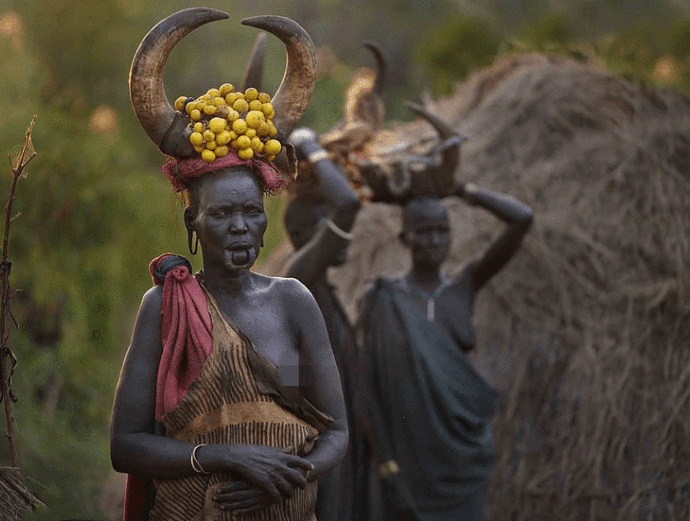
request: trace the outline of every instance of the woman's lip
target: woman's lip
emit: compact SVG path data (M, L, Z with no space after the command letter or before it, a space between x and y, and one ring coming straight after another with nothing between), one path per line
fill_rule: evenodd
M229 250L235 251L240 250L247 250L252 248L252 245L249 243L233 243L235 244L231 244L226 248Z

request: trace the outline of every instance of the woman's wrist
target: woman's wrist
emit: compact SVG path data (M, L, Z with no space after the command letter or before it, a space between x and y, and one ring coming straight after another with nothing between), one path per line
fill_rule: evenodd
M314 163L322 159L328 158L328 153L322 148L318 142L314 140L315 141L308 141L304 142L299 145L300 156L307 160L310 163Z
M476 196L478 188L475 184L471 183L465 183L460 185L459 189L457 193L460 197L471 205L476 204Z
M193 447L196 462L204 473L218 472L225 470L229 470L228 463L223 461L224 459L219 451L221 445L209 444L210 445L200 444ZM192 465L192 468L194 468L195 472L200 473L198 468Z
M312 164L324 159L329 159L329 153L324 149L320 147L314 150L307 155L307 160Z

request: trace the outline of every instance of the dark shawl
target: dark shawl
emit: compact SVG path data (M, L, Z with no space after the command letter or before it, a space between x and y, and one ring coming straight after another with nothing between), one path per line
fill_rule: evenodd
M489 423L492 415L496 392L473 368L458 342L468 329L459 316L455 321L442 316L435 322L429 322L424 309L394 281L380 278L368 293L361 319L363 338L362 352L365 358L370 428L378 464L394 459L401 469L398 475L384 481L384 494L395 493L398 504L403 506L408 499L412 504L395 508L399 516L404 509L409 518L433 519L452 518L452 511L460 511L475 495L484 493L491 473L493 462L493 441Z
M365 468L363 464L369 457L368 450L363 441L361 422L359 418L360 406L363 394L360 389L361 375L361 368L354 330L347 318L334 292L325 279L321 278L309 287L319 306L325 321L330 341L339 372L346 406L349 434L348 450L340 465L319 481L319 499L316 516L327 521L345 521L362 519L366 506L363 502L362 494L357 492L357 484L362 482Z

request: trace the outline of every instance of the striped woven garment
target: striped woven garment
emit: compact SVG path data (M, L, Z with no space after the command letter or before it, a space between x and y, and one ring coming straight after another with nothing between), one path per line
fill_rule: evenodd
M332 419L304 402L296 407L286 407L281 398L281 391L271 379L271 364L260 356L252 344L225 319L212 296L204 288L213 325L213 349L188 393L174 409L163 416L162 422L169 437L195 444L254 444L293 449L291 454L306 455L313 447L319 432L327 427ZM305 489L297 489L291 498L251 514L237 515L219 509L217 504L211 500L215 487L221 483L234 481L232 475L225 473L212 473L156 482L156 501L148 519L155 521L217 521L234 519L257 521L315 521L315 510L317 495L317 481L311 481ZM306 408L310 414L299 414Z

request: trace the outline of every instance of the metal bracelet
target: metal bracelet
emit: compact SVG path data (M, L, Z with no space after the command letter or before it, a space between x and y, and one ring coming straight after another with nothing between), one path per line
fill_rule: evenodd
M463 187L463 197L467 200L469 204L473 205L476 204L476 196L478 188L475 184L471 183L466 183Z
M192 450L190 459L191 465L193 469L196 473L203 474L210 474L210 472L205 471L198 460L196 456L197 450L201 447L206 446L206 444L197 444Z
M327 151L323 149L320 149L314 152L313 152L307 156L308 161L313 164L314 163L321 160L325 159L329 159L329 155Z
M338 236L345 240L350 241L353 239L353 234L345 231L340 228L329 218L325 219L325 223L330 230Z

